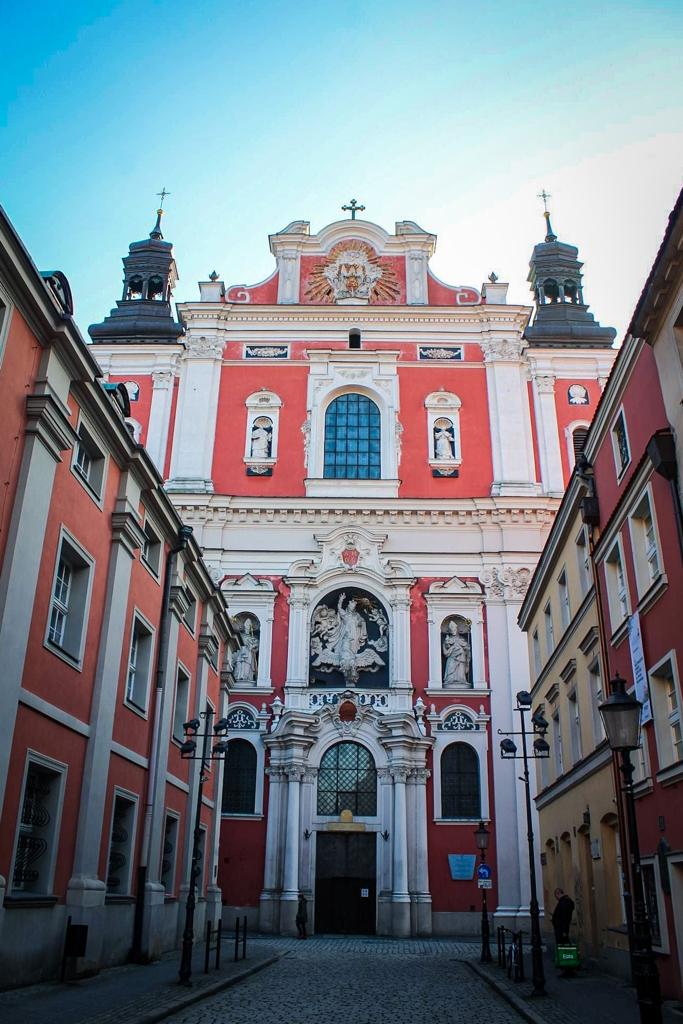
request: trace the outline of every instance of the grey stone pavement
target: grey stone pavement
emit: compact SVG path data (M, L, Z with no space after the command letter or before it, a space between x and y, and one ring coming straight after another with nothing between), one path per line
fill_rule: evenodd
M193 989L177 986L178 953L169 954L158 963L144 967L129 965L102 971L97 977L68 985L46 984L0 994L0 1024L151 1024L162 1019L172 1024L373 1024L519 1024L520 1020L535 1024L636 1024L640 1020L632 987L590 969L582 969L571 979L562 978L547 957L546 970L548 998L530 999L530 981L514 984L496 964L479 965L479 943L453 939L397 940L379 937L314 937L304 941L269 936L250 938L247 961L232 962L232 947L227 943L222 971L203 975L202 948L197 949ZM683 1024L683 1015L668 1006L664 1013L665 1024ZM528 950L525 957L528 978L530 971Z

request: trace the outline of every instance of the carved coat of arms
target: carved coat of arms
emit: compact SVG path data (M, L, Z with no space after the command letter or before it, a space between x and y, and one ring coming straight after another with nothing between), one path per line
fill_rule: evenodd
M316 303L363 304L391 304L396 302L400 293L398 281L392 267L388 264L382 264L374 251L367 243L357 240L351 240L337 244L325 259L315 266L310 277L306 295L308 301Z

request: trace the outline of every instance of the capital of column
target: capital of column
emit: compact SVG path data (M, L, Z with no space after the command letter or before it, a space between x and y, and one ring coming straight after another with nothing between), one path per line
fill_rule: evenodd
M549 374L537 376L534 378L537 390L539 394L547 394L552 395L554 393L556 378L553 374Z
M171 370L158 370L151 373L153 390L164 389L170 388L173 382L174 374Z
M410 773L410 780L419 785L425 785L431 774L431 770L424 768L418 768L416 769L412 769Z
M185 349L184 358L220 359L222 358L224 347L224 341L218 338L204 336L190 335L185 340Z
M410 768L403 766L389 768L389 772L395 784L406 784L410 772Z
M526 343L523 338L514 338L510 339L502 338L482 338L479 343L484 355L484 359L486 363L497 362L519 362L525 347Z
M300 782L304 779L305 770L302 766L294 765L283 766L283 771L290 782Z

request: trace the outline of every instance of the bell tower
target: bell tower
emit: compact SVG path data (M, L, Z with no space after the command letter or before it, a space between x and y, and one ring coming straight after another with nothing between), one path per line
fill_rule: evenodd
M559 241L553 230L546 202L549 197L545 191L540 194L545 206L546 233L544 241L535 246L530 260L528 280L534 295L535 311L533 321L526 330L525 337L531 347L611 347L616 334L613 328L600 326L584 301L581 269L583 265L578 259L578 247Z
M172 293L178 279L172 244L163 238L161 223L164 212L160 204L155 224L147 239L131 243L128 255L123 258L124 276L122 297L103 322L89 326L89 333L94 344L176 343L183 332L182 326L174 320L171 305ZM167 193L162 189L162 203Z

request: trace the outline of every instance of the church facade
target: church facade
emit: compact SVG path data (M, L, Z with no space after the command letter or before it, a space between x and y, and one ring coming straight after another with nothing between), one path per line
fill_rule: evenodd
M244 912L261 931L293 933L299 892L309 900L309 928L322 932L365 932L400 936L462 933L478 927L475 827L488 822L493 885L489 904L505 924L527 915L529 899L523 788L513 767L500 759L498 730L513 730L514 695L530 685L525 639L516 622L521 602L613 361L614 331L596 324L584 301L577 249L557 240L546 214L546 235L530 259L533 307L507 304L507 285L492 276L481 289L444 284L429 269L437 238L410 220L397 223L392 233L354 213L313 234L307 221L295 221L269 238L276 269L258 285L226 285L215 272L199 286L200 298L170 311L176 266L158 222L149 240L133 244L125 261L124 293L111 315L90 330L97 359L111 381L125 384L131 399L131 428L150 453L184 522L191 525L243 642L221 673L229 701L230 747L225 770L218 876L227 921Z

